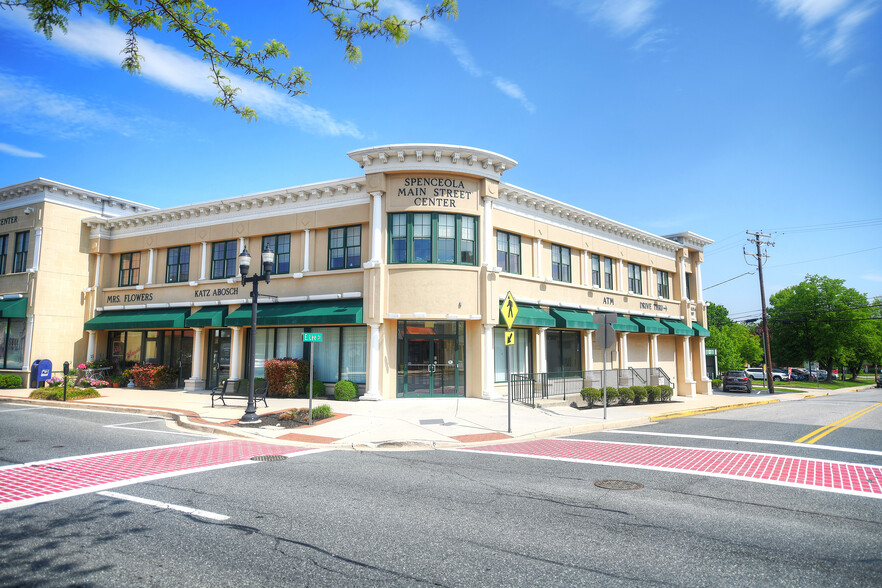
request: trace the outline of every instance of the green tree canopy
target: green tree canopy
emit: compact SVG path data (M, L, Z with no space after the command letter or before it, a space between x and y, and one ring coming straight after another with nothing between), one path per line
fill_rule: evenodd
M214 104L234 111L247 120L255 120L257 115L253 109L236 101L239 88L234 88L225 72L229 70L294 96L305 93L310 80L309 72L298 66L284 73L276 72L269 64L276 59L290 57L287 47L275 39L266 41L260 50L252 50L250 41L233 35L227 48L222 47L215 41L230 34L230 26L217 17L218 9L201 0L37 0L0 0L0 9L24 9L37 30L50 39L57 28L65 32L71 15L82 16L85 11L93 11L113 24L119 22L126 28L126 44L121 48L123 69L133 74L140 73L142 58L138 45L139 35L151 29L169 31L180 36L195 53L209 64L212 81L219 91ZM457 0L443 0L426 6L424 14L417 19L405 20L393 15L381 16L381 0L306 0L309 11L318 15L331 26L336 39L343 42L345 59L354 64L361 61L361 51L356 43L361 39L382 38L400 44L408 40L410 30L421 26L425 21L443 17L457 18L458 12Z
M729 316L728 310L725 306L716 304L712 302L708 302L706 313L707 315L708 327L713 326L720 328L732 324L732 322Z
M726 306L708 303L708 326L710 333L706 343L707 347L717 349L717 359L718 369L723 372L730 370L743 369L746 364L757 364L761 362L763 354L760 338L751 327L731 321Z

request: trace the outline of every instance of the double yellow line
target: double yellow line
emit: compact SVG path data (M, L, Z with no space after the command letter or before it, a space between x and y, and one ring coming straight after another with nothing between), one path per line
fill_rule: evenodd
M877 408L882 407L882 401L844 417L841 419L818 429L796 440L797 443L805 443L812 444L846 424L851 422Z

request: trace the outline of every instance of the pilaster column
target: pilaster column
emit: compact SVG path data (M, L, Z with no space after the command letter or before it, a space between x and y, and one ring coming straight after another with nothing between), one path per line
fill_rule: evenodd
M620 360L620 369L626 370L629 366L628 353L627 340L628 332L618 332L619 338L619 344L620 350L619 354Z
M200 280L206 280L206 272L207 268L209 251L208 250L208 243L203 241L201 244L202 246L201 268L200 275Z
M583 345L584 349L583 353L584 361L583 371L592 370L594 363L593 340L594 330L585 330L583 336Z
M695 293L697 303L702 303L703 299L702 284L700 262L696 261L694 264L694 275L696 292Z
M380 331L381 324L370 324L370 343L368 361L369 361L368 372L368 385L365 394L360 398L363 400L377 401L382 400L382 394L380 388L379 379L381 366Z
M95 257L96 257L95 273L93 286L96 290L96 298L97 296L97 289L101 282L101 263L103 255L101 253L97 253Z
M382 200L383 192L371 192L372 202L371 239L371 262L376 264L381 262L380 248L383 237L381 229L382 221L382 216L383 202Z
M88 337L87 350L87 354L86 361L94 361L95 357L96 335L96 331L89 330L87 333Z
M230 366L230 371L229 378L232 380L237 380L241 378L242 371L241 366L242 361L241 356L241 337L244 330L239 326L231 326L231 333Z
M494 325L484 325L483 331L484 355L484 382L482 398L487 399L494 399L500 397L495 391L495 373L494 350ZM508 357L509 352L506 347L506 357ZM511 370L511 365L508 369Z
M683 339L683 346L684 362L686 378L686 383L694 383L695 381L693 371L693 367L691 347L690 341L691 337L685 336Z
M304 243L303 266L302 272L309 272L310 270L309 264L310 252L310 229L305 229L304 234Z
M536 238L536 268L537 278L544 279L542 262L543 254L543 243L541 238Z
M616 284L616 290L623 293L627 294L628 290L628 282L627 277L624 272L624 263L622 259L618 257L617 262L617 275L615 276Z
M590 285L590 276L589 259L589 255L587 251L583 250L581 254L582 276L582 285L586 286Z
M489 268L494 267L496 263L494 252L495 241L493 238L493 198L485 197L483 200L483 236L484 242L483 253L484 259L480 262Z
M191 391L204 389L204 380L201 378L203 369L202 364L204 354L203 349L204 328L200 327L194 327L192 367L191 368L191 377L185 380L185 390Z
M680 286L680 297L681 301L685 301L688 299L687 294L686 283L686 279L685 256L681 254L678 258L678 274Z
M42 233L42 228L37 226L34 230L35 235L34 244L34 254L32 266L32 271L36 272L39 268L41 255Z
M244 237L239 237L238 249L239 253L245 249L245 241ZM256 260L260 260L261 251L257 251L255 256L255 252L252 252L252 259ZM238 262L236 265L236 275L240 281L242 275L239 269ZM257 267L263 267L261 265Z
M147 277L146 284L149 285L153 283L154 271L154 249L150 248L148 251L148 273Z
M650 367L655 368L659 367L658 364L658 334L651 334L649 340L650 348L649 357L650 363Z
M540 353L539 358L539 373L547 373L547 347L546 334L548 327L539 327L539 346Z

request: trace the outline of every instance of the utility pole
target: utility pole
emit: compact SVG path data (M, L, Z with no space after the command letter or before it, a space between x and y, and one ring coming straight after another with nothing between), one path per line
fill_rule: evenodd
M774 242L764 240L761 238L770 238L771 235L754 232L746 231L747 235L752 235L753 239L748 238L748 242L756 244L756 254L748 253L743 249L745 255L749 255L756 258L758 272L761 297L763 339L768 387L770 394L775 394L770 349L770 343L767 316L766 296L764 292L763 271L762 273L763 260L768 257L767 253L761 251L761 246L766 245L774 246Z

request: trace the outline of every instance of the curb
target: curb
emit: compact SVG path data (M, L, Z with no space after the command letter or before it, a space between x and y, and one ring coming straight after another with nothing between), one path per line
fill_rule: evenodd
M777 403L783 401L779 397L774 399L762 400L738 404L715 407L710 407L698 409L693 409L685 410L649 417L650 421L654 422L669 419L729 410L753 406Z

